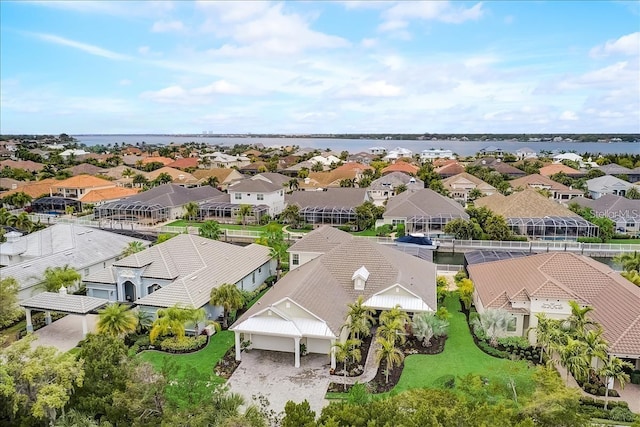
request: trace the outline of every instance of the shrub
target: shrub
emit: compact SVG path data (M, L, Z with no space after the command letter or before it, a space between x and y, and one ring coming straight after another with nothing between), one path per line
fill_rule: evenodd
M511 347L514 351L517 350L523 349L527 350L531 350L531 345L526 338L517 336L509 337L498 338L498 343L505 347Z
M583 243L602 243L602 239L595 237L578 237L577 240L578 242Z
M632 422L635 420L636 416L627 408L622 407L618 406L610 410L608 418L615 421Z
M376 231L376 236L385 237L389 236L392 230L392 226L389 224L385 224L375 229L377 230Z
M464 270L460 270L455 274L454 279L455 283L458 283L464 279L468 278L467 277L467 275Z
M486 341L478 341L478 346L482 351L491 356L499 358L508 358L508 353L505 352L497 349L488 344Z
M190 352L199 349L205 345L207 341L207 335L202 335L197 337L185 337L181 339L174 337L167 338L160 343L160 348L165 351L176 353Z

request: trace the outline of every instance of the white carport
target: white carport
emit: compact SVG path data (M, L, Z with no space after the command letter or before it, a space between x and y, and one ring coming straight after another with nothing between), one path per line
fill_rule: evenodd
M300 344L303 339L306 343L307 351L322 354L331 354L331 366L335 369L336 361L332 347L337 338L323 320L288 316L274 307L268 307L231 328L235 334L235 344L236 360L241 361L241 334L244 334L245 340L251 341L251 348L256 349L287 352L293 352L295 356L294 361L294 367L300 367Z
M33 332L33 326L31 316L31 310L44 311L47 325L51 324L51 311L82 316L83 336L87 336L88 330L86 315L96 310L109 303L109 300L98 298L79 295L70 295L65 293L66 289L61 288L62 293L44 292L24 301L20 304L25 310L27 324L26 328L28 332Z

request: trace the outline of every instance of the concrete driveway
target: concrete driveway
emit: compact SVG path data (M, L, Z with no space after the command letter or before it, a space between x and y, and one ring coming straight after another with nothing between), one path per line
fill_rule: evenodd
M82 326L82 316L78 315L68 315L55 321L51 324L39 329L34 332L38 339L31 343L33 349L38 346L51 346L55 347L62 352L66 352L73 348L83 339ZM98 315L86 315L87 319L88 331L93 333L96 329L96 324L98 319Z
M294 353L289 353L260 350L252 350L242 353L242 362L228 381L231 391L242 395L248 404L255 403L251 396L263 394L269 401L271 409L278 413L284 410L286 402L290 400L299 403L306 399L309 403L311 408L318 415L323 407L328 403L324 398L330 379L329 368L329 359L327 355L311 354L301 357L301 368L294 368Z

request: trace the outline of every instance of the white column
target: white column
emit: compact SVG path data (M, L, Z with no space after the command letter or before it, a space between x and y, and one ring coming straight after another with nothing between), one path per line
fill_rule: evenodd
M88 327L86 315L83 315L82 318L82 323L83 339L88 333Z
M301 367L300 366L300 337L294 337L295 353L295 362L294 366L297 368Z
M52 322L51 313L50 311L46 311L45 314L46 325L50 325Z
M235 360L237 361L241 361L241 351L240 332L238 331L234 331L235 337Z
M118 283L117 286L117 290L116 301L125 301L124 292L124 287L123 283Z
M33 332L33 327L31 315L31 309L26 308L25 310L26 316L26 323L27 323L26 327L26 331L29 332Z
M333 338L331 341L330 360L331 358L331 368L335 370L336 368L336 359L335 350L334 346L336 341Z

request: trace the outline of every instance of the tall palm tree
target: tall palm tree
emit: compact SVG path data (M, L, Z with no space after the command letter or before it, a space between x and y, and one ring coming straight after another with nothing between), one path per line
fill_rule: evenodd
M210 295L210 304L214 306L223 306L223 327L228 329L228 320L230 312L238 309L244 306L245 300L240 290L233 284L227 283L215 288L213 288Z
M386 361L385 382L388 383L390 371L396 366L399 366L404 359L404 354L399 348L395 346L395 341L391 340L387 340L382 337L378 337L376 340L377 347L375 353L376 360L379 364L384 360Z
M394 342L394 346L397 343L403 344L406 342L405 329L405 323L403 323L401 319L397 318L392 318L382 322L382 320L378 327L377 332L378 337L381 337L388 341Z
M347 304L348 309L347 316L347 321L346 325L349 329L351 338L359 339L361 334L365 337L371 335L371 328L374 323L375 325L375 320L373 316L376 313L374 309L364 305L364 300L363 296L359 296L355 302Z
M118 303L112 303L103 309L98 311L98 320L97 327L99 333L121 338L130 333L135 331L138 324L138 319L135 314L128 306Z
M62 287L68 288L73 285L81 279L81 275L75 270L68 265L64 265L63 267L47 267L44 273L42 282L47 292L57 292Z
M599 328L588 330L582 338L586 346L587 353L586 355L590 363L593 361L593 358L597 358L601 360L605 359L607 355L608 344L606 340L602 337L603 331L600 326Z
M343 342L336 342L332 347L333 352L334 350L336 361L343 363L344 369L343 369L345 378L348 373L347 368L347 364L349 360L353 360L359 362L361 359L361 352L359 346L361 345L361 341L357 339L348 339ZM345 385L345 391L346 389L346 383Z
M568 337L567 340L567 344L560 349L560 361L567 371L565 382L568 386L568 382L569 372L571 372L576 380L580 381L587 377L589 366L589 361L586 354L587 354L586 344L581 340Z
M640 271L640 252L635 251L632 253L626 253L620 254L613 258L615 263L621 264L624 270L628 272L633 270Z
M633 369L633 364L623 361L617 357L612 356L603 360L604 363L598 372L599 375L605 377L605 404L604 408L606 411L608 404L608 399L609 389L608 384L610 378L619 381L621 389L624 389L625 384L630 380L629 376L625 371L625 369Z
M184 207L185 214L184 215L185 219L187 219L193 221L196 217L198 215L199 207L198 203L194 202L188 202Z
M298 179L294 178L293 178L289 180L287 184L289 188L290 191L297 191L299 188L299 183Z
M590 325L594 325L594 322L588 318L588 314L594 310L593 306L588 306L582 307L575 301L568 301L571 308L571 314L567 320L563 323L563 327L573 332L578 336L583 336L585 333L585 328Z
M123 250L122 254L122 257L126 257L133 254L143 251L145 248L144 244L140 241L133 241L128 243L127 247Z
M218 222L211 220L203 222L198 230L198 234L203 237L215 240L219 239L222 231Z
M246 225L246 217L250 215L253 211L253 207L251 205L247 204L241 204L238 209L237 214L241 219L242 226L245 227Z
M560 325L557 320L548 318L545 313L539 313L535 316L537 317L537 325L529 330L535 330L537 346L541 347L542 351L540 353L540 362L542 362L545 352L550 360L552 348L557 336L561 333L560 329Z

